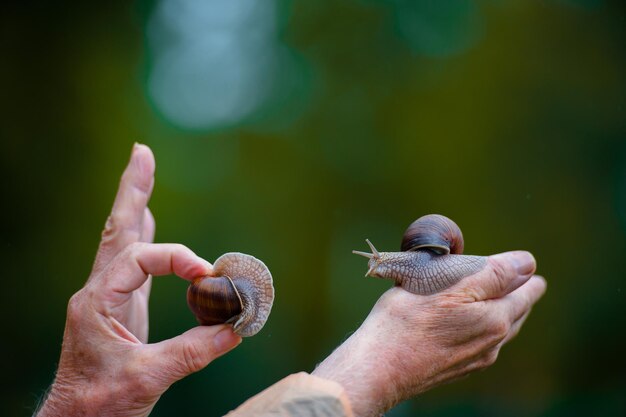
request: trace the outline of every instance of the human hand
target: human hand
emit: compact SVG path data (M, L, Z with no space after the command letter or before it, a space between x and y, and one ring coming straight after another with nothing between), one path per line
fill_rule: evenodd
M241 343L241 338L233 333L230 325L198 326L176 337L155 344L146 344L148 336L148 300L152 276L164 275L173 273L187 280L213 273L211 264L195 255L190 249L178 244L152 244L155 222L147 206L153 188L155 163L152 153L147 146L135 144L130 162L123 175L111 214L108 218L92 271L86 285L69 300L61 357L55 380L38 416L96 415L147 416L161 395L172 383L198 370Z
M339 382L345 389L351 402L356 417L378 416L401 401L426 391L438 385L455 380L477 370L483 369L494 363L502 346L516 336L534 304L545 293L546 285L544 278L533 275L536 265L531 253L519 251L489 256L487 265L483 270L462 280L457 284L439 293L428 296L414 295L398 287L391 288L378 301L365 321L355 333L315 369L314 375Z

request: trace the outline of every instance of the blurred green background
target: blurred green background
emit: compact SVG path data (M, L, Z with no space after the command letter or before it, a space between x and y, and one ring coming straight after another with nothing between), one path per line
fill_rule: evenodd
M174 385L158 403L152 415L221 415L289 373L311 370L360 324L388 283L363 277L365 261L349 253L369 238L382 250L397 250L405 226L424 213L442 213L457 221L465 233L467 253L486 254L521 248L533 251L550 287L516 340L505 347L493 368L399 405L390 416L621 416L626 414L626 3L617 0L471 1L348 0L334 1L232 0L158 0L96 2L5 1L1 7L0 73L3 291L0 305L2 321L2 415L28 415L52 379L60 349L67 300L85 282L120 176L135 140L152 146L157 160L156 188L150 205L157 221L157 242L182 242L210 261L227 251L244 251L263 259L274 274L277 299L264 331L206 369ZM157 279L150 302L151 342L171 337L196 324L185 303L186 282L171 276Z

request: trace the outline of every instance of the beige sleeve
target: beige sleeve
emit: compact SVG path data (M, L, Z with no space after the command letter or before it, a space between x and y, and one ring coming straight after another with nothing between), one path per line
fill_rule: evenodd
M354 417L347 397L342 387L337 383L302 372L288 376L245 402L236 409L227 414L227 417L282 417Z

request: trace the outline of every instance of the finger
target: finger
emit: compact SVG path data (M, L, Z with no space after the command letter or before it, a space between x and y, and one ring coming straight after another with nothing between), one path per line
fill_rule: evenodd
M109 296L117 294L128 294L142 286L146 281L149 274L156 276L174 273L180 277L189 280L200 276L209 275L212 271L211 264L198 256L188 248L179 244L161 244L135 243L126 247L107 267L101 274L96 277L96 285L100 286L102 292Z
M150 275L149 274L144 284L140 287L138 291L142 294L145 299L148 300L151 289L152 281L152 276Z
M535 275L519 288L502 298L492 301L495 307L500 309L503 316L508 318L511 323L515 322L525 315L540 298L545 293L546 287L546 283L545 278Z
M143 219L143 224L140 239L141 243L142 242L152 243L154 241L155 229L156 226L154 217L150 210L147 206L144 210Z
M155 368L162 370L168 386L172 383L192 373L202 369L215 359L231 350L241 343L241 337L233 333L231 325L218 325L214 326L199 326L191 329L179 336L157 343L146 346L147 362L153 364Z
M515 337L516 337L525 321L529 315L531 310L528 310L516 321L512 324L507 335L501 343L501 345L503 345L507 343Z
M529 252L523 251L513 251L494 255L489 257L487 267L475 274L461 281L460 288L471 295L474 299L479 301L502 297L518 288L529 280L536 268L536 263L534 257Z
M140 240L143 242L152 243L154 239L155 227L155 221L150 209L146 206L144 213L142 234ZM151 289L152 279L149 275L146 281L140 288L139 291L145 298L147 300L149 296Z
M110 216L107 220L96 259L95 269L101 269L117 255L128 244L139 241L142 235L145 210L153 188L155 164L154 157L150 148L144 145L135 144L131 155L131 159L122 176Z

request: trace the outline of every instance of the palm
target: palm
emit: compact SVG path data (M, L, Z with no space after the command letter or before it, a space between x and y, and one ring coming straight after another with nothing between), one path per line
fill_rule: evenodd
M127 303L126 308L120 309L123 313L117 318L132 334L136 336L139 341L143 343L147 343L148 337L149 322L148 319L148 302L151 286L152 279L150 277L141 288L132 293L130 298Z

